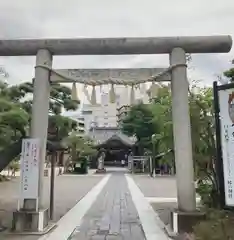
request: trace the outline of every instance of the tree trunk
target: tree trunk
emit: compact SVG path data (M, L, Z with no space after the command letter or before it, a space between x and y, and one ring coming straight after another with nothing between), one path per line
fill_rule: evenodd
M59 158L58 163L60 166L64 166L64 151L62 151L57 154L59 154Z
M71 156L73 163L76 159L76 146L77 145L73 144L71 150Z

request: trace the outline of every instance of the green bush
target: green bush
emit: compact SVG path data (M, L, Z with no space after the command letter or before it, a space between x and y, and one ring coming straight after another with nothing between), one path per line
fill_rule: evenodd
M196 192L200 195L201 199L201 202L203 206L210 208L219 208L219 202L220 204L219 196L218 192L214 184L210 183L209 183L206 181L198 181L197 186Z
M195 240L234 240L234 213L230 211L220 210L220 201L219 196L216 185L211 181L201 181L201 179L198 183L197 192L201 197L201 202L205 209L207 213L207 217L205 221L202 221L194 227Z
M207 220L205 221L200 222L199 224L194 227L195 240L234 240L234 213L229 211L220 210L214 209L209 209L207 213Z
M79 157L74 165L74 172L76 173L83 174L87 174L88 172L88 162L87 157ZM80 163L80 167L76 167L77 162L78 163Z

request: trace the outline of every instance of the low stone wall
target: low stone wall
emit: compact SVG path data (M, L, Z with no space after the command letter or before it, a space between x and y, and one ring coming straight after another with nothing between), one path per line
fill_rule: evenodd
M55 176L64 174L64 167L55 167ZM47 168L45 168L44 171L44 176L46 177L50 177L51 175L51 168L49 167ZM59 171L61 171L60 173L59 175Z
M13 174L11 170L7 171L9 170L4 170L0 172L1 175L9 176L13 176L18 177L20 176L20 171L18 171ZM50 177L51 173L51 168L49 167L45 167L44 172L44 176L45 176L48 177L46 176ZM59 169L61 169L61 174L64 174L64 167L55 167L55 176L59 175Z

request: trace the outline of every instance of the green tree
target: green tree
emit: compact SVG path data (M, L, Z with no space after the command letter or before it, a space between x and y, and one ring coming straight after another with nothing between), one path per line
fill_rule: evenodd
M155 123L153 120L154 115L148 105L146 105L142 103L135 105L131 107L126 117L122 120L121 124L121 128L122 132L129 136L135 136L141 152L142 155L143 153L143 149L146 148L151 149L152 147L152 141L151 139L153 134L155 134L157 128Z
M172 117L171 92L169 87L168 86L164 86L162 85L158 90L157 96L151 100L150 108L154 116L153 121L155 125L155 126L157 126L156 132L158 133L154 135L153 143L155 146L156 154L165 153L169 151L167 150L174 149L173 138L173 130ZM170 166L174 168L174 155L172 152L167 154L162 158L160 159L158 163L166 163L170 165Z
M190 91L189 103L190 103L191 126L191 130L193 147L193 156L194 162L195 176L198 181L198 193L200 193L202 200L206 205L216 207L219 203L218 187L216 173L214 168L214 164L216 156L215 131L214 124L213 99L213 92L212 88L196 88L192 87Z
M71 89L63 85L57 84L51 84L50 95L49 114L50 112L49 121L49 126L54 125L58 128L58 140L62 140L64 138L68 136L68 133L75 129L76 129L77 125L75 121L70 119L71 118L64 117L60 115L63 109L68 110L76 110L80 102L72 100L71 93ZM33 84L28 82L17 85L9 87L2 92L11 99L11 101L18 103L20 102L20 105L31 117L32 101L31 97L33 92ZM24 99L27 98L27 100Z
M11 99L6 93L8 86L7 84L1 81L0 84L0 148L2 148L12 143L12 141L18 140L19 138L24 136L26 135L26 131L25 131L27 124L28 126L29 117L28 113L22 108L21 108L19 104L12 101L11 100Z
M164 152L168 150L169 149L173 149L173 132L172 115L172 111L171 92L168 86L161 86L161 88L159 88L157 96L153 99L151 100L151 104L149 105L154 117L153 118L154 125L157 126L157 130L158 134L156 134L157 143L157 147L159 152Z
M49 118L49 128L52 127L56 127L58 131L57 132L57 136L53 139L49 139L52 140L57 141L61 141L67 137L68 137L71 132L76 130L77 126L77 122L76 121L71 119L71 118L59 115L50 115Z
M82 136L80 136L75 130L71 135L67 137L65 141L70 148L71 150L71 159L74 163L81 155L84 156L90 156L96 153L96 149L95 151L94 146L93 140L88 137Z
M228 78L229 80L233 82L234 80L234 67L233 67L228 70L224 72L224 76ZM234 60L231 62L234 63Z
M194 83L190 86L189 93L189 100L191 123L191 127L193 154L195 174L196 179L198 179L198 191L203 197L204 202L209 205L213 205L217 203L218 192L215 172L214 168L215 152L215 138L213 103L213 98L212 89L206 87L200 88L196 87L196 83ZM164 152L168 149L173 149L173 123L172 118L171 95L170 89L165 86L165 87L160 88L157 97L151 102L151 108L154 115L154 120L157 124L160 132L157 136L158 140L158 147L160 152ZM206 185L207 181L212 184Z
M4 81L0 81L0 134L1 132L0 141L0 146L3 147L11 142L20 138L26 135L26 129L28 129L30 125L32 102L33 84L28 82L24 83L18 85L10 86L6 83ZM77 125L75 121L70 119L66 117L59 116L63 109L68 110L76 110L80 102L72 100L71 95L71 89L65 86L57 84L53 84L50 91L49 124L57 124L57 128L59 129L59 140L60 140L68 136L69 132L76 129Z
M61 114L61 113L63 109L68 110L76 110L79 104L79 101L72 100L71 93L71 89L68 87L63 85L57 84L52 84L50 90L50 99L49 112L52 114L57 114L55 115ZM12 101L17 102L22 102L22 107L24 107L27 112L31 113L32 101L30 97L30 94L32 97L33 91L33 84L28 82L26 82L15 86L9 87L4 90L3 93L4 94L9 97ZM29 99L25 100L24 98L29 96Z

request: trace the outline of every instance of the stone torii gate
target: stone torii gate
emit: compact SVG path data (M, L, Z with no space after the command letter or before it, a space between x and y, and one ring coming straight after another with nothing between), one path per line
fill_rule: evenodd
M196 211L194 179L192 151L190 121L188 101L188 88L186 58L185 53L225 53L230 51L232 44L232 40L230 36L199 36L197 37L185 37L131 38L111 38L89 39L39 39L31 40L27 39L11 40L0 40L0 56L23 56L36 55L36 63L34 87L32 118L31 133L31 137L40 139L41 143L41 159L39 167L40 176L39 179L39 210L38 214L34 214L36 226L32 226L32 230L42 231L47 224L46 219L40 219L42 209L46 208L42 203L43 181L43 174L47 134L50 85L50 76L52 72L52 55L114 55L137 54L169 54L170 60L170 66L167 70L171 75L173 126L176 167L177 171L177 191L179 210L187 213ZM24 205L24 215L28 209L32 210L32 204ZM18 226L22 226L23 218L17 217L16 221L21 222ZM159 73L157 77L161 77ZM19 227L19 231L23 229Z

